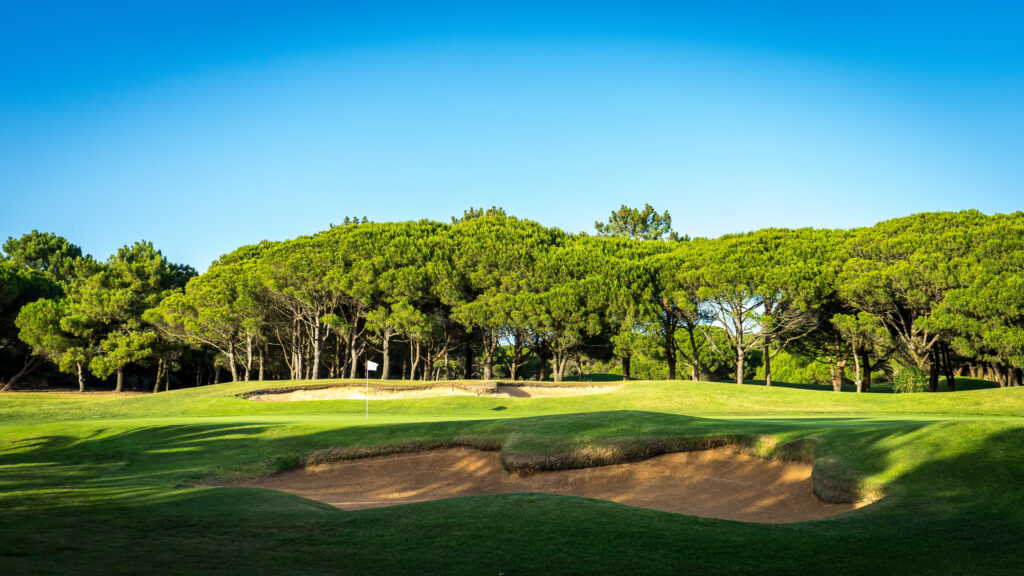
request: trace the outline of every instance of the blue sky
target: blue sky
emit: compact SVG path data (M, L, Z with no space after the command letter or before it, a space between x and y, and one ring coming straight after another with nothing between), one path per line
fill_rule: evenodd
M0 5L0 235L19 235L34 228L64 235L100 259L138 238L153 241L170 259L204 269L212 259L243 244L315 232L354 214L375 220L446 219L470 206L502 206L516 215L572 231L589 230L621 204L668 209L680 233L708 236L772 226L855 227L914 212L976 208L988 213L1017 211L1024 196L1024 9L1013 3L957 2L773 2L554 3L60 2L8 0Z

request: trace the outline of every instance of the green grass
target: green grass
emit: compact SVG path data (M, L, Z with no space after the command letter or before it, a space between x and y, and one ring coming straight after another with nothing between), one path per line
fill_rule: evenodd
M679 381L629 383L618 392L566 398L504 398L461 396L412 400L371 400L369 420L362 401L252 402L236 396L252 389L294 386L294 382L228 384L152 395L112 396L48 393L0 394L0 574L217 574L418 573L473 574L601 573L796 574L1022 574L1024 565L1024 389L984 389L982 383L966 383L964 392L935 394L839 393L785 386L765 387ZM500 444L507 459L587 454L596 449L723 435L818 439L819 455L834 459L843 472L888 496L855 513L821 521L786 525L759 525L691 517L568 496L512 494L455 499L348 513L286 494L254 489L188 487L204 479L269 473L320 450L439 444L460 440Z

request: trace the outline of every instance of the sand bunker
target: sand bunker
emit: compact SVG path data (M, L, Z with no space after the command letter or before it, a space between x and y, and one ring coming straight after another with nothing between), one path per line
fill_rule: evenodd
M306 468L236 484L285 491L349 510L378 507L463 496L515 492L542 492L605 499L629 505L700 516L750 522L779 523L819 519L852 510L864 504L831 504L820 501L812 493L810 464L763 460L727 448L662 455L641 462L523 475L509 474L502 466L498 453L462 448L457 448L346 461Z
M363 400L368 398L374 400L431 398L444 396L467 395L494 397L559 397L605 393L620 389L622 385L600 386L537 386L499 385L494 389L482 391L456 387L438 386L425 388L393 389L370 387L368 395L366 387L350 386L293 390L285 392L270 392L253 394L247 398L256 401L295 401L318 400Z

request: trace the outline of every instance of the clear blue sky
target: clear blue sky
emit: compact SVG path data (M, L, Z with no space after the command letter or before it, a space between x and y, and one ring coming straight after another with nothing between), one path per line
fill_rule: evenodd
M991 214L1024 208L1024 5L1014 2L854 2L472 3L302 2L65 2L6 0L0 8L0 236L17 236L34 228L64 235L100 259L135 239L151 239L170 259L204 269L212 259L243 244L315 232L354 214L379 220L446 219L470 206L503 206L513 214L572 231L588 230L622 203L669 210L680 233L708 236L772 226L854 227L913 212L975 208Z

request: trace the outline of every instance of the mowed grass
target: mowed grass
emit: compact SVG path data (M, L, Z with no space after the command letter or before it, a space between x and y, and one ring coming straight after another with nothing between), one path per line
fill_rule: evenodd
M526 574L550 573L713 574L1024 574L1024 389L976 389L942 394L857 394L795 388L674 381L629 383L614 393L562 398L505 398L458 396L412 400L371 400L368 420L364 401L252 402L237 395L258 388L295 386L294 382L229 384L150 395L123 396L50 393L0 394L0 574L276 574L363 573ZM290 495L257 489L193 487L208 479L269 473L317 450L439 444L461 440L500 444L506 456L586 453L606 447L722 435L770 435L782 441L811 437L819 439L819 455L834 458L845 472L888 496L858 512L822 521L785 525L748 524L678 515L569 496L518 494L474 497L347 513Z

